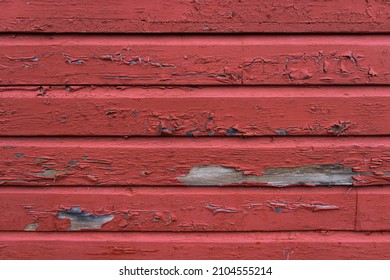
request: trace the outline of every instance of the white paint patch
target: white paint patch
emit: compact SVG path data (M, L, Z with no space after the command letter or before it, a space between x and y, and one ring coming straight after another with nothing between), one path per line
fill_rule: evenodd
M255 183L266 184L273 186L303 185L323 185L327 186L334 185L345 185L349 186L353 184L353 176L358 175L351 168L342 166L337 164L330 164L328 165L316 165L288 168L278 168L266 169L263 175L245 175L243 171L239 171L232 167L214 166L196 166L192 168L188 174L177 178L181 182L191 186L207 186L224 185L244 183Z
M28 223L24 229L24 231L35 231L39 226L39 224L37 223L30 223L29 225Z

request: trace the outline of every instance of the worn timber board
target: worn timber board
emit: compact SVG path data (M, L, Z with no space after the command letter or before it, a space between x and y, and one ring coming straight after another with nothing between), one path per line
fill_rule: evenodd
M100 0L68 0L64 2L49 0L6 0L0 2L0 32L62 32L135 33L194 32L204 33L215 32L233 33L238 32L284 33L295 32L348 32L352 33L371 32L390 32L390 2L385 0L302 0L298 1L288 0L281 1L267 0L226 1L220 0L207 1L201 0L163 0L112 0L108 1Z
M164 138L134 138L124 139L107 137L103 138L39 138L8 137L0 139L0 184L5 185L43 186L48 185L86 185L90 186L109 185L173 185L192 186L241 185L280 186L303 185L311 186L324 185L390 185L390 142L388 138L365 137L306 138L298 137L274 137L240 139L240 138Z
M0 253L3 259L315 259L337 259L387 259L390 255L390 232L364 233L323 231L325 232L306 232L228 233L224 232L218 233L101 233L70 232L62 233L0 232Z
M7 136L120 136L267 136L312 135L344 136L353 135L390 135L390 87L323 87L319 88L275 87L212 87L200 88L180 87L168 88L154 87L150 88L116 87L61 87L0 87L0 136Z
M368 228L373 231L390 231L390 189L387 187L380 186L372 188L364 188L358 189L358 197L357 218L357 222L356 226L357 230L365 230Z
M390 37L385 35L357 36L348 35L340 36L329 35L319 36L292 35L276 36L255 36L251 35L239 36L164 36L163 40L158 36L138 36L66 35L46 36L4 35L0 35L0 85L81 85L218 85L222 84L247 85L292 85L296 84L319 85L339 84L344 85L352 85L375 84L388 85L390 80Z
M198 231L268 231L291 230L354 230L356 215L356 188L344 187L330 187L307 188L302 187L286 188L265 188L243 187L220 188L214 187L197 187L179 188L167 187L81 188L71 187L39 188L18 187L0 187L0 208L8 210L0 212L0 230L23 231L78 231L82 230L95 231L177 231L181 232Z

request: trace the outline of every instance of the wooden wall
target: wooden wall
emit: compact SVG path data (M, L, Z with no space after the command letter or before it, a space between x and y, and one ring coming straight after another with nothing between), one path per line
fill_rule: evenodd
M0 259L389 259L390 252L390 2L381 0L319 0L285 1L159 0L68 1L36 0L7 0L0 3Z

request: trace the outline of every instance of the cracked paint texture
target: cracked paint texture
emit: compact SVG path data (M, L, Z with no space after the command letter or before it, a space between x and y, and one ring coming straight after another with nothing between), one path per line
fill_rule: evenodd
M342 136L359 135L384 135L390 133L390 95L386 87L370 87L361 92L361 87L301 88L298 93L295 88L264 87L246 87L242 88L230 87L194 88L184 87L172 88L162 87L139 88L129 87L73 87L46 86L44 87L0 87L0 134L6 136L52 135L99 136L103 135L132 136L185 136L189 137L210 136L227 136L231 137L272 135L279 136L310 135ZM35 121L30 121L33 114Z
M357 203L356 190L341 186L336 188L321 187L313 188L297 187L277 189L273 188L233 187L229 188L201 187L178 188L174 187L112 187L108 188L68 187L31 187L2 187L2 195L0 199L0 208L9 210L0 213L0 230L49 231L164 231L176 232L207 231L213 232L224 231L238 232L243 231L306 230L353 230L355 226Z
M344 36L308 36L296 37L292 40L285 36L207 36L203 37L189 36L183 39L168 35L163 42L158 37L122 36L112 36L109 45L104 37L98 35L82 36L56 35L49 41L43 36L30 37L22 35L14 37L3 35L4 43L0 44L0 66L1 85L81 84L110 85L218 85L222 84L265 85L308 84L312 85L331 84L388 84L390 71L389 56L390 39L385 35L367 36L349 36L347 41ZM70 40L76 40L77 44L70 44Z
M389 185L390 159L390 147L386 138L362 137L346 138L342 137L326 138L308 138L294 137L237 139L233 138L173 138L166 142L164 138L146 139L90 138L86 139L72 138L4 138L0 140L0 146L13 146L8 149L0 149L0 185L46 186L59 185L119 186L124 185L172 186L185 185L186 175L191 185L199 184L208 185L226 185L243 184L278 187L305 184L310 186L325 185ZM204 183L203 173L198 176L195 174L206 170L202 166L211 166L217 168L217 173L210 175L218 177ZM15 153L22 153L23 157L15 158ZM283 179L284 176L290 176L291 181ZM317 174L323 176L316 179Z
M74 0L68 0L65 4L50 0L36 0L33 5L21 0L5 1L0 12L0 31L13 32L89 32L112 33L137 32L190 32L212 33L252 32L268 33L289 32L348 32L352 33L369 32L386 32L390 31L389 14L389 2L381 0L350 0L318 1L302 0L297 2L292 0L278 1L267 0L259 1L252 0L246 1L202 1L198 0L178 1L168 0L164 1L152 0L146 2L142 0L134 0L130 2L123 0L114 0L110 2L99 0L88 0L81 2Z

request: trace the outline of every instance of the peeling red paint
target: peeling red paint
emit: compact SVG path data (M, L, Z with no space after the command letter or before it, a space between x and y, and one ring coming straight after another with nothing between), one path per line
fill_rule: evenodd
M3 259L384 259L390 255L389 215L390 157L390 88L390 1L374 0L197 1L94 0L55 2L51 0L3 1L0 14L0 158L0 254Z
M254 88L218 87L194 89L182 87L178 88L139 88L123 87L119 89L111 87L83 88L45 87L45 96L41 96L41 88L15 87L0 87L0 134L6 136L54 135L101 136L108 135L133 136L252 136L273 135L277 136L310 135L346 136L351 135L383 135L390 134L390 96L386 87L370 87L362 91L360 87L302 88L297 92L295 88Z
M154 32L158 33L169 32L197 32L206 33L223 32L227 33L238 32L284 33L289 32L352 32L356 33L379 32L390 32L389 11L389 2L380 0L346 0L320 1L300 0L299 2L291 0L277 1L268 0L258 1L254 0L244 1L233 0L228 3L220 0L208 1L176 1L170 0L162 1L154 0L150 1L136 0L129 1L123 0L115 0L110 2L99 0L86 0L82 2L75 0L69 0L63 4L53 1L35 0L31 6L29 2L19 0L2 3L3 8L0 12L0 31L13 32L104 32L108 33L143 32Z
M384 35L368 36L296 36L292 39L285 36L197 36L189 36L182 38L170 35L163 40L155 36L111 36L108 42L104 36L55 35L49 40L44 36L39 35L31 37L23 35L14 36L2 35L0 47L0 72L2 85L40 85L44 84L61 85L65 84L82 85L88 84L105 85L216 85L224 84L245 85L271 85L304 84L312 85L331 84L380 84L385 85L389 84L390 63L388 63L390 40ZM16 60L28 57L39 57L38 61L31 61ZM204 61L204 57L215 58ZM17 59L11 61L8 57Z
M13 149L0 149L0 182L9 185L43 186L48 185L88 185L92 186L131 185L186 185L178 179L188 174L196 166L223 166L247 171L259 177L264 171L271 175L275 172L290 172L290 168L301 168L307 166L319 166L316 172L321 173L321 165L330 165L344 167L349 170L350 177L342 184L351 185L371 185L373 180L389 186L390 158L390 143L387 138L366 137L304 138L299 137L259 138L238 139L234 138L173 138L168 141L163 138L131 138L127 139L109 138L15 138L9 137L0 139L0 146L13 146ZM14 153L23 153L23 157L15 158ZM327 180L315 184L317 185L328 185ZM224 184L246 182L244 181L221 182Z
M40 188L16 187L1 187L0 208L8 210L0 213L0 230L10 230L17 231L29 229L31 224L38 224L34 231L65 231L72 230L105 231L172 231L176 232L205 231L248 231L297 230L353 230L355 226L356 202L356 191L340 186L333 188L324 187L312 188L299 187L279 189L269 188L238 187L234 188L198 187L179 188L169 187L139 187L83 188L70 187ZM72 227L72 218L75 222Z

